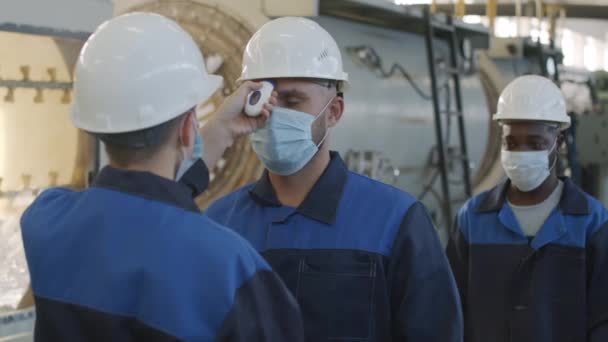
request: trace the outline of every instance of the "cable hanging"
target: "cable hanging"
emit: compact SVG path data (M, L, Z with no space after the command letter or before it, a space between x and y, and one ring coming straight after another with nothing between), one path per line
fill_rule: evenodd
M430 101L432 100L432 95L424 92L411 75L407 72L403 66L397 63L393 64L388 72L384 69L381 58L373 48L368 46L363 45L361 46L346 47L347 52L355 56L357 60L369 68L376 71L384 78L390 78L398 74L405 78L419 96L424 99ZM428 194L434 192L433 188L439 176L439 170L435 169L429 178L429 181L424 184L421 193L416 197L422 201ZM438 89L445 94L445 101L444 108L445 112L451 112L452 102L452 95L448 78ZM446 115L446 127L444 141L449 145L451 134L451 115ZM432 167L433 161L433 152L432 150L427 165ZM436 63L440 64L445 61L441 59Z
M386 78L390 78L398 74L405 78L419 96L424 99L429 101L432 100L432 95L427 93L418 85L414 79L405 69L401 64L397 63L393 64L388 72L384 69L381 57L377 53L373 47L363 45L361 46L346 47L347 52L355 56L358 61L362 63L370 69L378 71L381 77ZM447 84L447 81L446 84L442 85L443 90Z

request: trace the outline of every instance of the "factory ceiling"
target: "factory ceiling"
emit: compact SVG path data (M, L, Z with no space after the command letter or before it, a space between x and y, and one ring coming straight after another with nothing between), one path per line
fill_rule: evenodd
M608 19L608 0L543 0L542 3L545 8L551 7L563 9L568 18L579 18ZM535 16L536 1L532 0L497 0L497 16L516 16L516 4L521 2L522 8L522 15L531 16ZM465 0L465 10L466 14L475 15L485 15L488 0ZM435 0L436 7L440 12L449 13L454 13L456 0ZM431 4L433 0L386 0L399 4L406 5Z

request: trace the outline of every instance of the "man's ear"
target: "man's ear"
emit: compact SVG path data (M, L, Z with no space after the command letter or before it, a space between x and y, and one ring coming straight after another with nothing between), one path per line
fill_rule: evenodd
M560 131L562 132L558 133L557 142L557 148L560 148L564 143L566 139L565 131Z
M334 127L341 120L344 110L345 106L343 98L340 96L336 96L332 101L331 105L329 106L328 125L330 127Z
M193 127L197 128L196 121L196 117L193 110L192 112L188 113L184 119L181 123L179 128L180 138L180 143L184 146L189 147L193 146L195 141L195 137Z

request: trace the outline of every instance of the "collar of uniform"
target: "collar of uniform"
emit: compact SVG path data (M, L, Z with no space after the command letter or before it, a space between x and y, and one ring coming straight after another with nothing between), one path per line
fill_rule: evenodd
M303 202L297 209L299 213L306 216L329 225L334 224L337 211L347 177L348 171L343 161L337 152L330 152L331 161L328 166L314 186ZM250 191L250 194L260 205L278 207L282 206L278 199L270 181L267 170Z
M149 172L131 171L123 170L107 166L101 171L96 180L94 186L100 187L131 194L149 199L167 203L194 212L200 212L192 197L192 191L188 186L162 177Z
M572 182L572 180L566 177L563 178L559 177L564 183L563 193L559 205L562 213L570 215L585 215L589 213L588 202L586 197L582 190ZM510 185L510 180L506 180L488 192L477 207L477 212L483 213L486 212L496 212L501 210L506 201L506 197L507 191Z

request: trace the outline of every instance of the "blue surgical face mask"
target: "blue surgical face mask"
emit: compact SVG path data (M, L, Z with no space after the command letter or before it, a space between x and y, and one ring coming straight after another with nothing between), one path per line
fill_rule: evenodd
M176 173L175 180L179 181L183 176L197 160L202 158L204 149L202 138L199 131L197 127L195 127L195 140L192 154L190 158L185 158L181 161Z
M251 140L253 149L266 168L270 171L281 176L286 176L294 174L302 169L315 155L328 134L328 130L318 145L313 141L312 132L312 126L315 121L324 115L327 108L333 100L333 97L323 108L320 113L316 116L307 113L280 107L275 107L269 120L266 125L254 132L251 136Z

